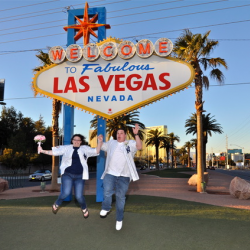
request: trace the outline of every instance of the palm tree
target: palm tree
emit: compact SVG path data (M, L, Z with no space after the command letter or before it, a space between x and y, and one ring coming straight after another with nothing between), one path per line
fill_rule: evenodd
M170 139L167 135L165 140L161 142L160 148L164 148L166 149L167 163L167 169L169 166L169 153L172 146L170 140Z
M58 122L59 114L61 111L62 106L61 101L57 100L58 99L53 99L53 103L52 120L52 145L53 147L58 146L59 142L59 129ZM52 156L52 176L51 187L51 191L58 191L59 189L58 185L57 184L57 180L59 165L59 157L57 156ZM39 71L45 66L51 65L52 63L49 58L49 55L41 50L40 50L38 55L35 56L41 61L42 65L42 66L37 67L32 71ZM36 97L37 92L34 92Z
M203 103L203 85L207 90L209 87L209 81L208 77L203 74L201 67L203 67L205 71L209 68L211 68L210 75L211 78L216 80L219 83L223 83L224 79L224 76L221 70L218 69L218 66L222 66L227 67L225 60L219 57L213 58L209 56L210 54L218 44L218 41L215 41L208 38L210 31L206 32L204 35L198 34L194 34L189 30L185 30L175 43L174 51L179 58L184 60L190 63L194 68L196 77L195 78L195 91L196 99L195 103L197 118L197 164L198 162L197 169L198 180L197 183L197 192L202 192L201 184L204 180L204 175L202 163L203 155L202 147L203 143L202 121Z
M145 129L145 125L139 121L138 117L139 117L139 111L135 111L123 116L117 117L111 120L108 120L106 124L106 132L108 136L108 140L111 136L115 139L116 139L116 134L118 129L121 128L125 129L126 133L127 134L131 137L134 138L133 128L137 123L140 127L139 136L142 141L144 137L144 132L142 131L141 130ZM91 135L90 140L91 140L97 136L97 116L95 116L90 122L90 128L94 128L94 130Z
M172 167L173 169L173 151L175 147L174 143L176 142L174 141L179 142L180 142L180 140L179 136L175 135L173 132L167 135L169 137L171 145L171 155Z
M203 139L204 137L203 144L203 157L204 171L206 171L206 145L208 141L208 134L211 138L213 132L214 133L223 133L222 127L218 124L216 119L213 119L214 116L211 117L210 115L212 114L208 113L207 115L203 114L202 115L202 119L203 129L202 127L203 133ZM187 127L186 132L186 134L197 134L197 115L194 113L193 113L190 118L186 120L185 127Z
M180 148L179 152L181 157L180 161L181 159L182 163L183 167L185 164L185 162L187 158L187 151L185 147L181 147L183 148Z
M185 148L187 148L188 158L188 166L186 167L190 168L191 167L190 164L190 149L193 148L194 144L190 141L187 141L184 145Z
M175 164L175 168L177 168L177 158L180 157L180 152L177 150L173 150L172 153L172 157L174 158L172 158Z
M166 136L164 136L162 131L160 131L158 129L152 130L151 130L147 132L147 140L145 142L147 147L148 146L150 145L155 146L156 158L156 167L159 171L159 147L161 143L163 143L164 140L168 140L166 138Z

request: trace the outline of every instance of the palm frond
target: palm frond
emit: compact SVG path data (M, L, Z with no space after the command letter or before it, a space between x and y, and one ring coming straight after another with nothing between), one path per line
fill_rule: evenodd
M123 116L117 117L111 120L108 120L106 124L106 131L109 140L112 136L115 140L117 131L119 128L123 128L130 137L134 137L133 128L136 124L138 124L140 128L139 135L140 139L143 141L145 133L141 130L145 130L145 125L139 121L139 111L135 111ZM97 125L98 121L96 115L90 122L90 128L93 128L95 132L91 137L90 140L92 140L97 134Z
M211 78L217 81L217 82L221 84L224 83L224 77L225 79L223 72L221 71L217 68L216 68L212 70L211 69L210 76Z
M228 69L227 64L224 59L223 59L219 57L215 58L208 59L208 62L209 66L214 68L220 66L224 66L227 70L227 67Z
M207 76L203 75L202 80L202 84L205 88L206 89L210 88L209 87L209 80Z

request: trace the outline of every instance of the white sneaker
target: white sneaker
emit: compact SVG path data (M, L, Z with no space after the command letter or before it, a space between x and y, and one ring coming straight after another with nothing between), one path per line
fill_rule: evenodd
M105 218L108 214L110 211L102 210L100 212L100 217Z
M121 230L123 222L124 221L116 221L116 230Z

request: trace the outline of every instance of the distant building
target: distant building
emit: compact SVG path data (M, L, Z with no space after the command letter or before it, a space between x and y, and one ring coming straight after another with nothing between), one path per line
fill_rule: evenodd
M228 149L227 152L228 150L228 154L233 154L238 153L242 154L242 149Z
M155 146L150 146L146 147L147 133L148 131L158 129L158 130L163 132L162 135L166 136L168 133L167 126L165 125L158 125L160 126L145 127L147 128L143 130L145 134L144 136L144 140L142 142L142 150L138 151L137 150L136 156L140 158L145 159L147 162L151 157L154 161L156 158L156 154L155 156L156 151L155 150ZM167 158L166 155L166 149L162 148L159 148L159 160L160 158L165 162Z
M227 150L228 154L228 159L230 159L234 161L235 162L239 161L243 161L243 154L242 149L229 149Z
M243 154L235 153L236 154L231 154L231 159L235 162L239 161L243 161Z

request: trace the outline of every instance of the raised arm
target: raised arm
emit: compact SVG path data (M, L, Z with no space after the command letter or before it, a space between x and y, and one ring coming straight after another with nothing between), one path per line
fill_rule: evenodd
M101 148L103 143L103 135L100 135L96 138L98 139L98 143L96 149L97 153L99 154Z
M139 134L139 125L137 124L135 124L135 128L133 128L133 132L135 136L136 146L137 150L141 150L142 148L142 140L141 142L138 132Z

